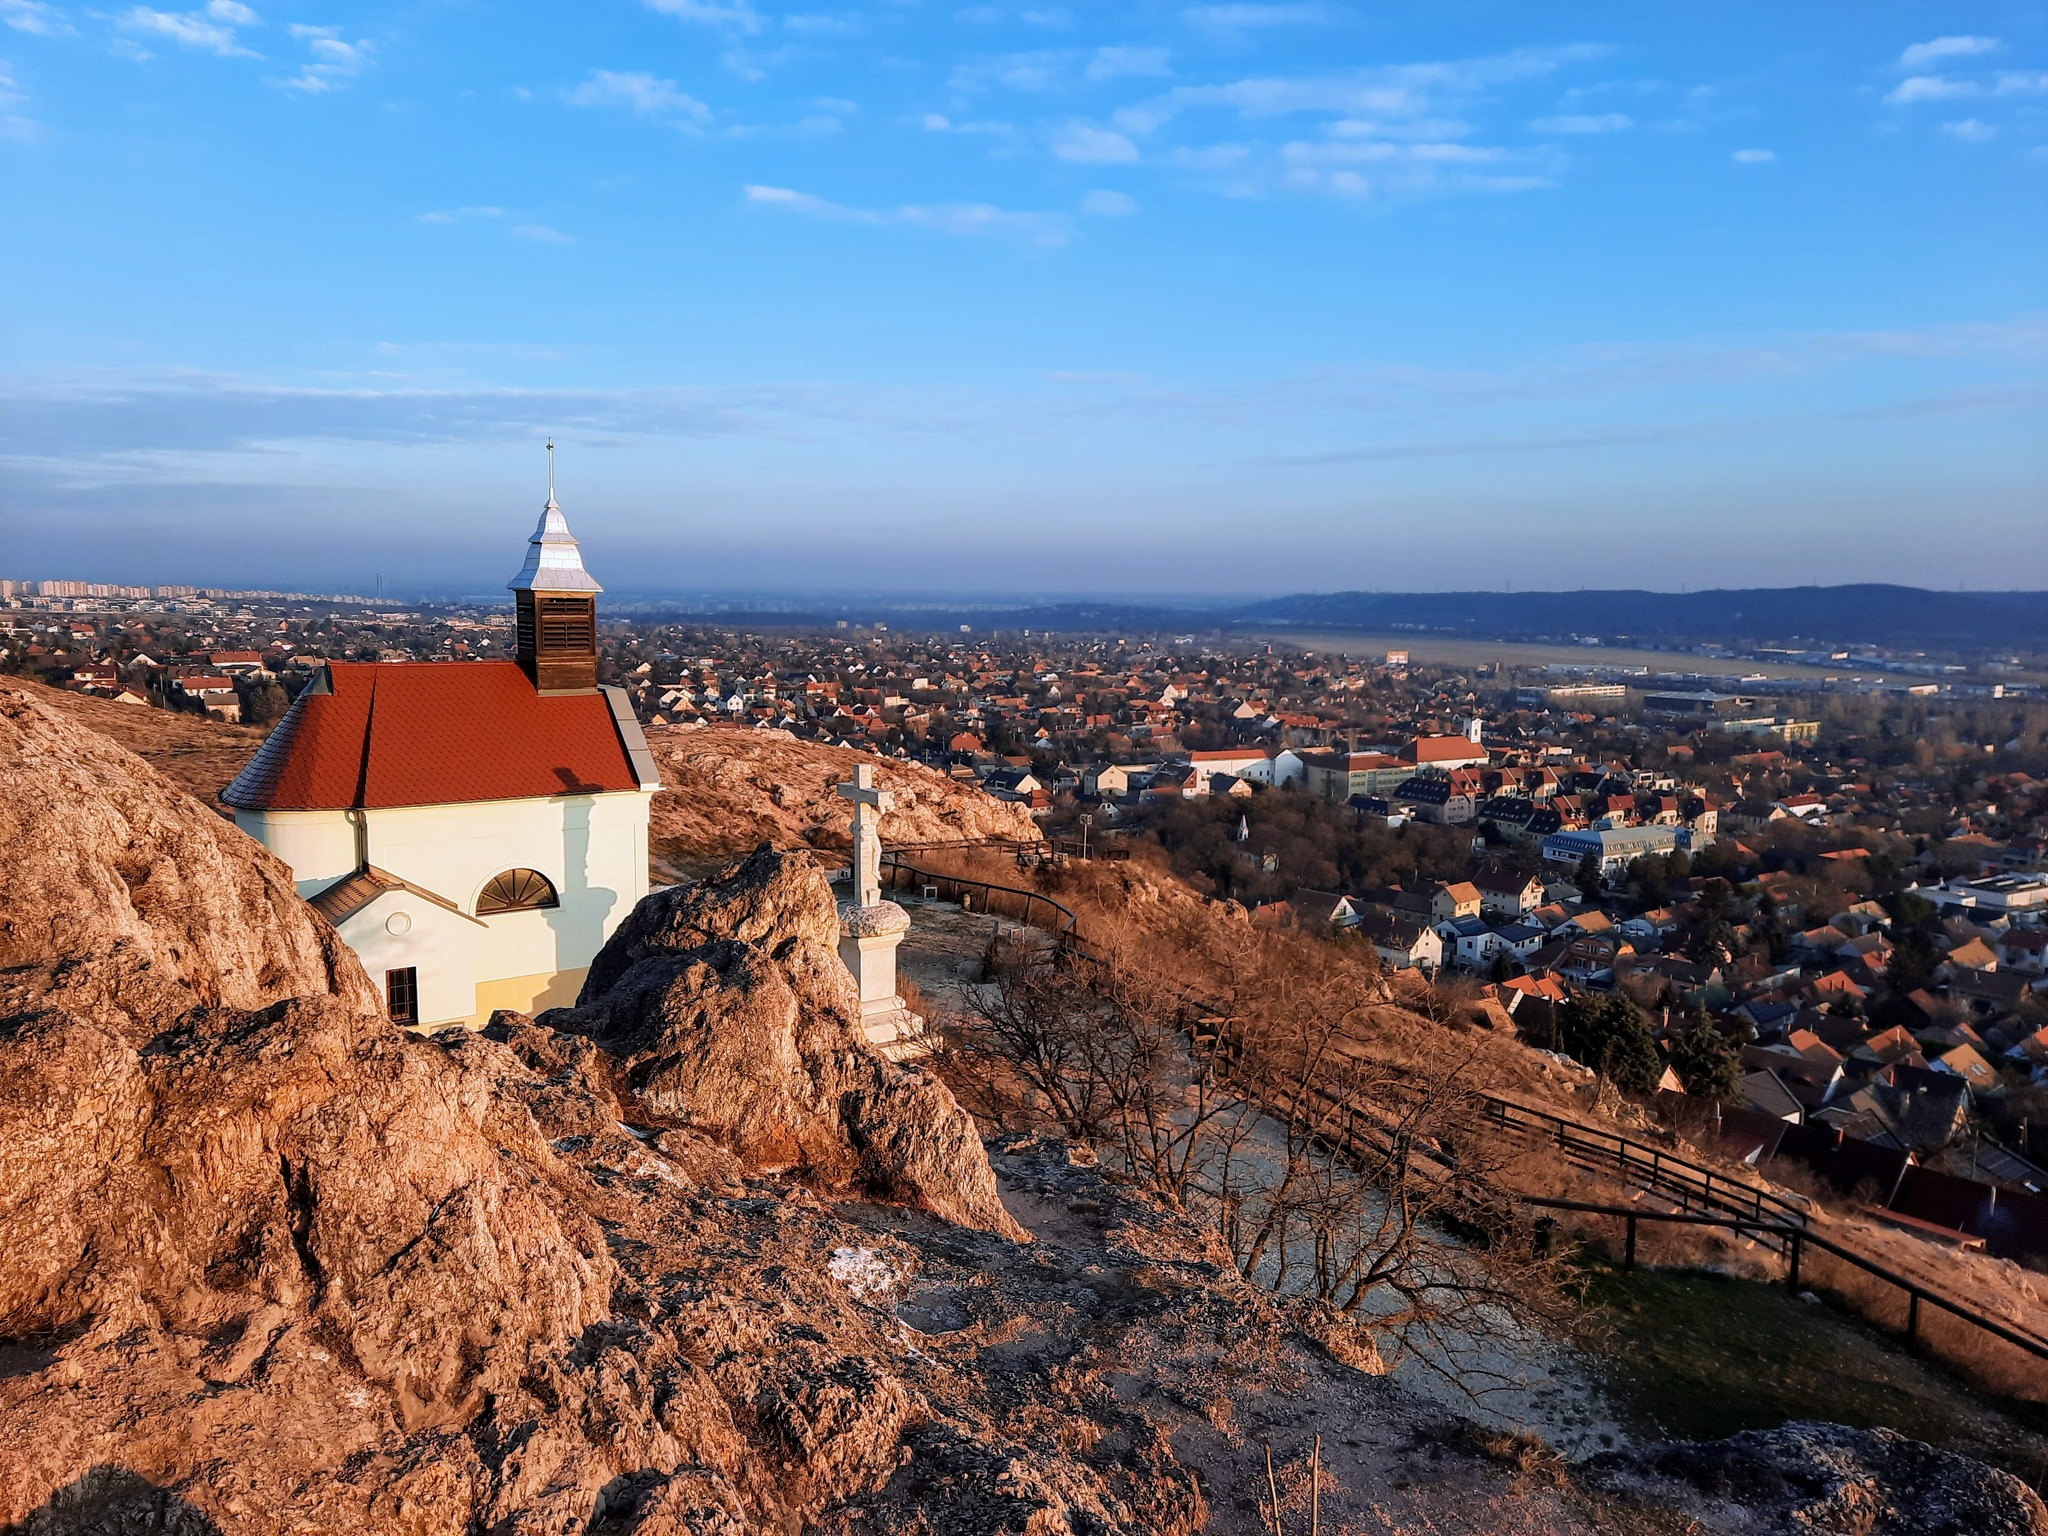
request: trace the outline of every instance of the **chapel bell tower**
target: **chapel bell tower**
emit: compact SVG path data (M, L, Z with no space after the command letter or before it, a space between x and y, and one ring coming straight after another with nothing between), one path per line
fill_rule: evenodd
M558 506L554 489L554 452L551 438L547 445L549 468L548 498L539 523L531 539L523 568L507 585L515 595L517 642L516 661L542 695L584 692L597 688L595 596L604 589L584 570L579 547Z

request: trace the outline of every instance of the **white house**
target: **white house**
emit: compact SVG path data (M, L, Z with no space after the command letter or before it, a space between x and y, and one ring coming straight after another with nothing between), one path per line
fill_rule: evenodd
M1226 775L1262 784L1271 782L1272 762L1263 748L1199 750L1187 754L1192 773L1191 789L1195 795L1204 795L1212 792L1210 780L1217 775Z
M331 921L384 991L392 1020L408 1025L481 1024L499 1007L528 1012L573 1003L596 952L648 889L647 828L659 776L624 693L597 685L594 582L555 502L552 485L523 570L510 585L517 599L517 661L329 663L297 700L222 797L240 826L290 865L299 891Z

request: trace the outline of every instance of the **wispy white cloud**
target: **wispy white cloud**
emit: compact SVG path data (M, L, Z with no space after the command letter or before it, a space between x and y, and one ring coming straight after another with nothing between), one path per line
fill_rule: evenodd
M256 23L256 13L232 0L216 0L203 11L168 12L137 5L119 15L118 24L132 33L168 39L184 47L226 57L255 57L259 56L240 41L235 28Z
M1008 435L1026 418L1074 420L1074 401L968 395L951 385L913 392L865 382L831 386L783 382L725 388L540 389L416 383L381 373L351 385L310 387L198 372L76 370L32 377L0 375L0 455L17 476L33 472L42 483L147 485L188 476L198 456L271 452L293 444L381 443L404 447L524 440L535 420L556 421L577 430L648 438L791 437L825 421L917 432L984 425ZM1088 421L1153 418L1171 423L1321 420L1334 428L1333 452L1386 452L1401 440L1359 443L1358 429L1438 432L1513 433L1517 417L1495 415L1500 408L1570 399L1619 401L1619 415L1587 414L1586 432L1635 430L1646 390L1710 388L1741 380L1790 382L1840 369L1866 381L1877 363L2024 364L2025 379L1949 373L1967 391L1950 396L1944 409L2011 409L2040 399L2037 364L2048 359L2048 315L2024 315L1997 322L1882 332L1811 332L1743 340L1585 346L1483 369L1438 369L1395 362L1250 379L1219 388L1176 388L1124 373L1054 374L1054 382L1106 387L1111 392L1079 406ZM874 224L903 222L781 189L763 188L751 201L817 216ZM1914 387L1925 394L1929 376L1915 372Z
M953 20L969 25L990 26L1013 20L1025 25L1045 29L1063 28L1072 25L1073 15L1067 8L1059 6L1028 6L1011 9L991 4L979 4L956 9Z
M1739 164L1764 164L1774 162L1777 158L1776 152L1766 148L1748 148L1735 150L1730 157L1733 162Z
M309 58L298 74L280 83L286 88L310 94L316 94L334 90L367 68L371 61L372 45L366 41L348 42L337 27L294 24L289 27L290 35L307 46Z
M1582 135L1596 135L1626 130L1634 126L1633 118L1618 111L1598 114L1562 114L1536 119L1530 125L1534 131L1549 134Z
M1036 246L1063 245L1071 236L1065 219L1055 214L1010 211L988 204L967 203L924 205L908 204L884 211L841 204L807 192L767 185L748 185L743 189L746 202L826 221L876 226L899 225L964 236L1002 235Z
M1910 104L1915 102L1950 99L1981 94L1982 87L1973 81L1946 76L1932 76L1922 75L1910 77L1902 81L1887 94L1886 101L1895 104Z
M950 71L949 88L957 94L965 96L999 87L1021 92L1044 92L1069 84L1077 74L1077 66L1083 56L1078 50L1037 50L1006 54L958 64Z
M573 237L552 227L538 224L520 224L512 227L509 232L513 237L536 243L562 245L574 243Z
M1086 194L1081 203L1082 211L1099 216L1120 217L1137 213L1139 205L1135 199L1123 192L1109 189L1096 189Z
M1898 67L1908 70L1922 70L1943 60L1976 56L1999 51L2003 46L2000 39L1985 36L1951 35L1908 46L1899 57Z
M1086 80L1097 81L1127 76L1162 76L1171 74L1170 51L1164 47L1138 46L1105 46L1096 49L1085 67L1084 73Z
M427 211L414 215L417 222L444 225L476 219L498 219L504 217L504 210L495 206L473 205L444 210Z
M1000 120L984 119L956 119L939 112L926 112L911 119L912 124L929 132L981 135L1001 139L1015 138L1019 132L1014 124Z
M737 139L767 139L800 140L823 138L841 132L843 125L837 117L827 114L812 114L790 122L753 124L734 124L722 130L726 137Z
M9 63L0 59L0 137L12 142L26 144L36 142L42 135L41 125L27 113L27 98L19 91Z
M855 35L865 30L867 24L858 15L826 13L795 13L781 17L781 25L786 30L802 34L816 36Z
M1052 152L1060 159L1079 164L1133 162L1139 158L1139 151L1131 139L1124 134L1083 123L1070 123L1061 128L1053 135Z
M956 63L949 75L949 88L961 98L996 89L1035 93L1069 90L1125 77L1155 77L1172 75L1170 50L1161 46L1117 45L1089 49L1069 48L1024 50Z
M1943 132L1961 141L1975 143L1990 142L1998 136L1998 127L1973 117L1955 121L1945 122L1940 125Z
M14 30L33 35L52 36L67 34L74 30L58 9L42 0L0 0L0 22Z
M682 21L748 34L759 32L763 24L759 14L747 0L644 0L650 9Z
M1552 186L1565 164L1557 148L1481 144L1473 119L1508 85L1543 78L1606 53L1600 45L1583 44L1460 59L1311 74L1253 76L1213 83L1182 85L1116 110L1109 121L1147 160L1215 176L1219 190L1238 196L1286 190L1389 201L1445 194L1521 192ZM1627 114L1609 113L1557 114L1532 125L1546 134L1616 133L1633 125ZM1199 135L1177 131L1180 142L1148 148L1170 128L1216 112L1232 114L1246 130L1209 146L1186 141ZM1295 129L1278 145L1253 138L1268 120L1325 118L1320 137Z
M1412 119L1438 112L1443 103L1479 99L1491 88L1513 82L1544 77L1568 65L1601 57L1607 50L1600 45L1582 44L1556 48L1526 49L1468 59L1379 67L1339 73L1250 77L1219 84L1182 86L1116 113L1118 124L1139 132L1150 131L1189 109L1222 108L1252 118L1305 113L1331 113L1367 119Z
M2048 93L2048 71L2001 71L1987 80L1952 76L1915 76L1902 81L1885 98L1889 103L1898 104L1977 97L2023 95Z
M570 105L589 108L622 108L640 116L684 127L695 127L709 122L712 112L704 102L680 89L674 80L662 79L646 72L595 69L577 86L562 93L562 99Z
M1230 34L1284 27L1323 25L1336 20L1339 14L1331 6L1309 3L1236 3L1193 6L1181 11L1181 18L1187 25L1205 31Z

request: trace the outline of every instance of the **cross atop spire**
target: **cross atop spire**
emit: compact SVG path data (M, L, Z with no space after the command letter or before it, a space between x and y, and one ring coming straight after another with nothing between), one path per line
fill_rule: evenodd
M508 584L508 590L589 593L604 590L584 568L578 543L568 527L556 499L554 480L554 447L551 436L547 442L548 470L548 496L538 525L529 543L525 564Z

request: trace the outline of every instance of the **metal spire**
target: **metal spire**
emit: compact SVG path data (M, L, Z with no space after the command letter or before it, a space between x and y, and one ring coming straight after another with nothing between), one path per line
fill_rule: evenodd
M507 586L512 590L597 593L603 590L584 568L579 547L557 504L554 483L554 447L551 436L547 442L549 470L548 500L529 544L525 565Z

